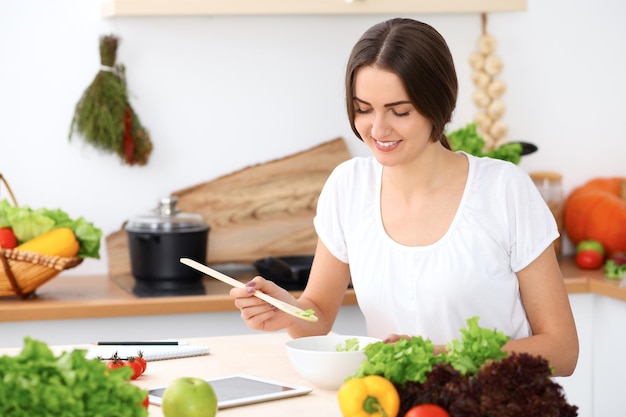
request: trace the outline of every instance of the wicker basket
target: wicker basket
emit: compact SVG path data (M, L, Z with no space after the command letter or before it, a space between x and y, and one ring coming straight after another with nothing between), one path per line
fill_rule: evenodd
M21 298L25 298L32 294L38 287L57 275L62 271L76 266L82 262L82 258L74 257L66 257L52 256L35 253L16 250L0 249L0 296L17 296Z
M62 271L77 266L82 262L82 258L74 257L64 257L45 255L37 253L20 251L16 249L4 249L0 248L0 297L11 296L16 296L21 298L25 298L33 294L38 287L57 275ZM0 173L0 182L4 183L10 195L14 205L18 205L8 183Z

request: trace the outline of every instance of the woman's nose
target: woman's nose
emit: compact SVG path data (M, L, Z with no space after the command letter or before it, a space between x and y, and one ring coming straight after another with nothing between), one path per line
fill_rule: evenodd
M386 137L390 130L388 123L382 115L376 115L373 119L371 129L371 136L376 139L380 140Z

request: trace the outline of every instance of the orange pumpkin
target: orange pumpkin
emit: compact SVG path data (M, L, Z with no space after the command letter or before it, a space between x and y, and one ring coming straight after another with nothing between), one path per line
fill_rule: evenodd
M564 228L571 241L576 245L583 240L596 240L602 243L607 254L621 251L626 253L626 178L601 178L593 179L572 191L565 202L564 213Z

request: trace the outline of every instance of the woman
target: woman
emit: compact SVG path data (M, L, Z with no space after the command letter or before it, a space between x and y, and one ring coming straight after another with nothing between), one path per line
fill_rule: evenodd
M355 45L347 65L346 82L347 111L353 132L371 149L372 157L356 157L338 166L330 176L320 196L314 221L318 242L307 287L298 300L273 283L257 276L243 289L231 289L231 294L249 328L270 331L285 329L293 338L330 332L350 279L366 321L368 334L392 342L411 334L428 338L441 350L466 326L466 320L478 315L480 327L499 329L511 338L503 349L541 355L549 361L557 376L571 375L578 359L578 338L569 301L552 244L559 235L554 218L527 174L512 163L451 151L443 131L456 105L457 81L453 60L444 38L429 25L410 19L393 19L371 27ZM312 323L290 317L251 295L256 289L305 309L313 309L320 321Z

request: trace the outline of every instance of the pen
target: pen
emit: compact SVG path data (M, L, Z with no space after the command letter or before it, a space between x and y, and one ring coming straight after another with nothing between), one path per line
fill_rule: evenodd
M181 344L177 341L123 341L119 342L111 341L113 342L106 341L101 342L95 342L94 345L120 345L125 346L129 345L144 346L150 346L150 345L154 346L177 345Z

